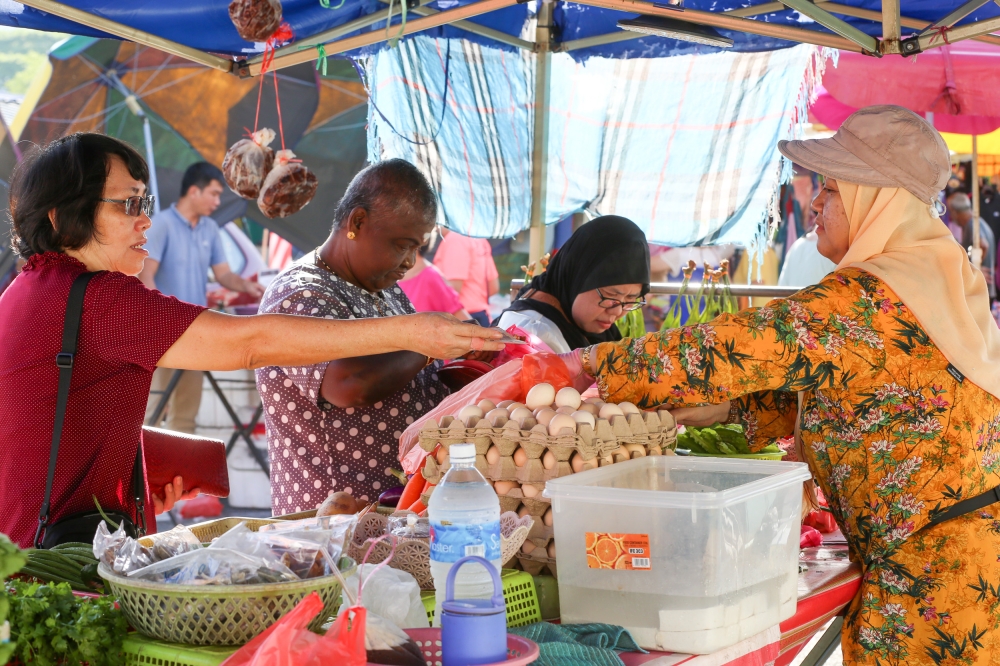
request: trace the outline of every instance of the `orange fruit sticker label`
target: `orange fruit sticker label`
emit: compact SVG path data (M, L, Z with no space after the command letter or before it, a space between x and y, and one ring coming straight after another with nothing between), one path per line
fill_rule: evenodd
M630 534L596 533L589 532L585 534L586 540L586 551L588 568L597 569L626 570L651 570L651 564L650 543L648 534Z

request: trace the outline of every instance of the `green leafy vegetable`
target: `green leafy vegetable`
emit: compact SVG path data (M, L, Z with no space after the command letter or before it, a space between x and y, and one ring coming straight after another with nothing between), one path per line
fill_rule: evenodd
M122 643L127 631L127 622L110 597L92 599L75 597L68 583L48 584L29 583L15 581L7 584L11 609L13 657L24 663L51 664L74 666L86 663L90 666L113 666L123 662Z

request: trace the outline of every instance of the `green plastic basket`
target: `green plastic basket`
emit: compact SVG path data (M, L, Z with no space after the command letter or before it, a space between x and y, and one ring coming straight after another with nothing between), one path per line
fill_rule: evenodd
M291 610L311 592L316 591L324 602L324 609L309 626L315 631L333 615L340 604L341 585L333 575L285 583L241 585L180 585L132 579L114 574L102 562L98 573L106 580L130 624L143 634L169 642L190 645L242 645L256 636ZM340 567L345 578L353 574L357 567L351 558L343 557Z
M517 627L542 621L540 609L533 579L531 575L523 571L504 569L501 576L506 607L508 627ZM424 591L421 596L428 618L429 623L433 626L436 604L434 591Z
M239 648L236 647L206 646L194 646L170 643L147 637L137 633L133 633L126 637L123 643L124 659L123 666L217 666Z

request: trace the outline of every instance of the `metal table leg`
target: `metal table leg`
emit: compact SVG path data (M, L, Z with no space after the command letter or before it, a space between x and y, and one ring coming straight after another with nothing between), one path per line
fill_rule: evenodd
M184 370L179 369L174 371L172 376L164 390L156 407L154 412L148 420L146 425L158 427L167 404L181 377Z
M270 478L270 469L267 461L250 436L251 431L263 413L263 406L258 406L251 426L245 427L226 397L218 383L211 372L206 371L205 374L232 421L236 430L227 447L227 453L231 450L236 438L242 437L247 444L252 455L267 477Z
M843 616L836 616L833 621L811 650L805 657L800 666L823 666L836 649L841 643L841 632L844 622Z

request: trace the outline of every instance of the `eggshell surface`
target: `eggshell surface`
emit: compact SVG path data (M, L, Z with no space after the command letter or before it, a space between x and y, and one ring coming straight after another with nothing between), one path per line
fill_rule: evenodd
M581 403L581 397L579 392L572 387L564 387L558 391L555 397L555 403L557 407L569 407L575 410L578 409Z
M551 405L555 399L555 390L550 383L541 383L533 387L528 391L525 402L529 408L534 409Z

